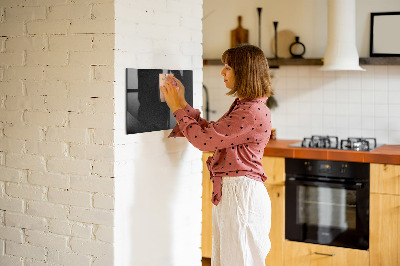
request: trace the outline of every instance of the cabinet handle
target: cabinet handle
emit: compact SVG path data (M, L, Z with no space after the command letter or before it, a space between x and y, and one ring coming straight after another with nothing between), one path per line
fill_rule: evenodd
M335 254L330 254L324 253L314 252L314 254L318 255L331 256L335 256Z

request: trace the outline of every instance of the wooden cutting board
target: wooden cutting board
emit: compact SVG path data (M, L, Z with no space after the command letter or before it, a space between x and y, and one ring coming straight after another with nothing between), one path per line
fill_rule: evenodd
M240 16L238 16L238 26L236 29L232 30L231 31L231 48L235 47L239 44L249 43L248 42L249 31L241 26L242 17Z

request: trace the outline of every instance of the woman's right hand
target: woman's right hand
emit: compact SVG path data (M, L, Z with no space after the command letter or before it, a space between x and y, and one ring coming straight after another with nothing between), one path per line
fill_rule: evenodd
M176 82L176 86L179 88L178 93L179 101L181 106L184 108L186 107L187 103L185 99L185 89L181 81L178 79L174 77L169 76L168 78L169 78L171 82Z

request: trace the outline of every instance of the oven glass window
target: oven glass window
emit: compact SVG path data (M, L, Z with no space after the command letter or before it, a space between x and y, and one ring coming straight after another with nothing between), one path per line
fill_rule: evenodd
M298 209L297 222L299 224L303 224L341 229L343 230L356 228L356 191L342 188L317 187L311 186L298 186L297 197Z

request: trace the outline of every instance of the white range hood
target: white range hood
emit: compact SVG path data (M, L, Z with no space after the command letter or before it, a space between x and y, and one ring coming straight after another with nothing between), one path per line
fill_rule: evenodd
M359 66L359 57L356 46L356 21L355 17L356 11L355 6L356 8L355 0L328 0L328 41L323 64L320 70L327 71L354 70L361 71L366 71Z

